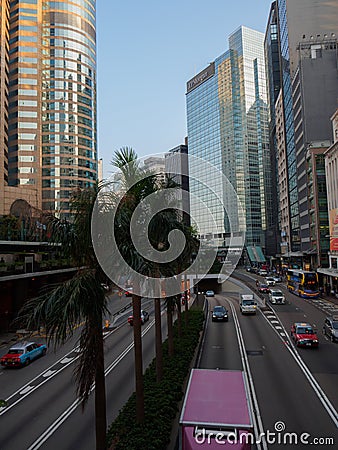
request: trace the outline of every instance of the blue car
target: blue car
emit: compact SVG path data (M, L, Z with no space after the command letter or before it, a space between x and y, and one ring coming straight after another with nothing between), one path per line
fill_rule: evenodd
M2 366L7 367L20 367L31 364L29 363L37 358L46 354L47 349L46 345L42 344L38 344L34 342L24 342L22 343L18 343L12 346L9 350L7 354L2 357L0 361Z

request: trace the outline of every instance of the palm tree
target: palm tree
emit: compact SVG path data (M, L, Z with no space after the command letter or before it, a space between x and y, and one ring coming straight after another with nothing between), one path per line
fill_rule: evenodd
M77 386L77 393L82 402L83 409L88 401L93 382L95 386L95 410L96 450L102 450L106 449L106 405L103 344L102 323L103 315L107 312L105 291L101 283L106 280L98 263L93 249L91 237L91 216L96 197L100 189L97 184L94 188L77 191L71 199L72 221L51 216L47 217L53 243L60 243L66 256L70 256L77 270L73 277L62 284L53 287L36 298L28 301L21 310L19 318L29 329L37 329L41 326L45 327L49 344L53 343L55 347L63 344L72 336L77 326L83 323L79 340L80 350L80 356L75 371Z
M141 274L154 278L159 281L156 291L158 292L154 299L155 321L156 367L157 381L161 381L163 373L161 318L161 294L160 281L161 277L175 275L175 264L162 264L154 262L139 254L131 245L130 222L134 211L148 195L155 195L160 192L165 196L167 188L178 187L169 179L166 185L160 186L155 174L145 172L140 166L135 152L131 148L125 147L114 153L112 164L121 170L123 177L122 181L124 194L120 203L119 225L123 233L119 245L120 250L125 259L134 270ZM151 246L158 251L166 251L170 245L168 239L169 233L176 228L184 233L189 244L181 260L186 261L189 255L190 261L190 250L195 239L188 228L182 223L176 212L171 197L173 192L168 190L167 199L164 203L169 207L159 212L153 211L151 202L142 210L138 219L138 233L142 236L148 236ZM142 369L142 348L140 342L139 332L134 328L135 349L137 360L135 367L135 374L139 374ZM137 411L143 410L141 404L143 400L142 386L140 381L136 387ZM140 308L139 300L133 297L133 308ZM139 345L136 350L136 338ZM137 420L142 421L141 414ZM147 218L151 217L150 223ZM159 198L163 200L163 195Z
M130 244L131 240L129 227L133 212L144 196L148 192L148 188L145 184L136 154L132 148L124 147L114 153L111 164L121 170L123 177L121 181L124 194L120 202L119 208L118 221L115 228L119 227L121 231L118 235L118 246L125 260L135 269L140 269L142 262ZM142 338L141 331L141 297L133 292L132 297L133 314L134 318L133 325L135 380L136 408L136 420L139 424L144 422L144 397L143 374Z

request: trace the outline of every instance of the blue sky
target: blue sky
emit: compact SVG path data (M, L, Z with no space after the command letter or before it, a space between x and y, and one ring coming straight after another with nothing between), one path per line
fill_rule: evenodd
M103 158L104 174L107 178L111 172L110 161L115 150L125 146L130 146L141 156L164 152L184 142L186 134L186 106L185 102L186 82L203 69L212 61L228 49L228 36L241 25L265 32L271 0L211 0L207 1L195 0L146 0L142 1L132 0L117 1L107 0L97 0L97 80L98 102L98 141L99 157Z

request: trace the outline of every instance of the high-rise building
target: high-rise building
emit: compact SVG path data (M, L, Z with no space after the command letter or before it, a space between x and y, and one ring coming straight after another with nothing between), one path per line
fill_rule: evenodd
M234 232L246 229L246 245L266 248L266 232L272 205L271 173L269 147L268 112L264 51L264 34L242 26L229 36L229 49L205 69L187 83L187 116L189 155L203 159L214 165L216 169L226 175L236 192L244 210L244 223L236 223L232 214L237 215L224 192L224 186L208 168L197 162L189 163L189 177L191 197L191 212L197 219L201 236L213 240L217 246L225 245L226 237L229 232L229 220L235 227ZM194 200L194 196L202 200L208 207L213 217L214 223L210 222L210 214L200 208L199 203ZM212 188L206 190L205 185Z
M164 155L162 156L150 156L143 159L143 166L145 170L150 172L156 175L158 186L162 185L166 181L165 166L165 160Z
M273 2L270 9L264 42L267 80L268 88L268 102L270 110L269 135L270 159L271 169L272 175L271 179L272 193L272 207L270 211L269 221L267 229L267 250L268 254L276 254L280 252L281 233L280 231L281 215L281 210L279 207L279 191L277 187L279 183L278 166L278 153L276 129L276 104L280 91L281 84L280 73L280 59L278 41L278 25L277 21L278 17L276 6L276 2Z
M95 0L79 0L55 2L49 2L43 0L1 1L1 80L0 84L1 120L0 150L2 158L8 154L8 177L5 169L3 176L4 186L22 187L37 191L37 205L41 210L62 213L65 217L69 212L69 200L72 190L79 187L88 187L94 184L97 178L96 93L96 45Z
M290 68L289 42L288 31L287 0L277 1L278 19L278 36L280 56L280 71L282 95L283 115L284 121L283 125L284 131L284 142L286 147L287 177L288 201L289 205L287 221L291 224L289 225L290 235L285 236L289 246L289 250L297 251L300 250L299 216L298 203L297 176L294 136L294 121L292 103L292 90Z
M327 201L329 220L329 233L327 236L330 241L328 256L329 260L329 268L324 268L322 267L317 269L323 278L323 285L327 287L329 291L338 292L338 110L337 108L332 117L333 144L325 151L325 167L327 196Z
M165 174L176 183L180 188L177 193L177 202L182 211L180 215L185 224L189 226L190 224L190 212L189 189L189 177L188 154L187 138L186 143L178 146L170 150L165 155Z
M293 101L295 134L295 144L297 167L297 177L301 250L304 256L308 255L312 267L328 264L327 253L330 241L325 237L328 233L328 223L325 176L323 152L331 145L331 124L330 119L337 106L338 90L337 67L338 63L337 52L337 39L332 37L319 35L308 40L304 38L297 48L298 52L298 67L295 71L292 80Z
M321 0L277 0L272 7L274 11L278 32L279 71L280 79L276 77L271 78L271 74L276 70L277 64L272 58L267 58L270 92L280 86L279 111L279 119L283 117L283 123L274 143L276 155L285 154L286 168L285 179L279 179L279 184L284 183L287 190L288 204L286 209L279 198L280 209L284 213L280 217L280 222L283 244L287 244L291 254L300 256L313 250L311 242L316 243L310 236L311 222L308 205L308 171L306 166L310 160L305 156L309 147L329 139L329 118L333 111L332 107L337 98L336 59L336 38L338 18L338 3ZM270 130L274 127L276 116L275 105L270 102ZM268 23L265 43L272 42L269 36L270 28ZM283 145L284 149L277 147Z

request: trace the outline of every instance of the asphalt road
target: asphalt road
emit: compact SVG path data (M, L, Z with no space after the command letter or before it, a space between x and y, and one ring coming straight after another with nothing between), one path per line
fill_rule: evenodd
M1 417L0 450L23 450L37 448L61 450L72 449L93 450L95 446L94 405L94 395L90 396L88 404L84 411L76 399L75 385L73 375L74 363L77 353L73 351L76 344L75 338L55 354L50 350L45 357L35 361L30 366L17 370L3 370L1 378L1 397L5 398L16 393L9 401L10 405L18 400L10 409L0 411ZM106 379L107 403L107 419L110 424L134 390L134 372L133 328L128 325L126 321L131 309L124 312L117 321L117 328L107 333L105 340L105 365L108 372ZM153 309L153 302L145 299L141 306L150 313L150 319L143 327L143 345L144 367L148 366L155 354L154 344ZM111 308L112 312L122 309L120 305L131 299L113 298ZM166 321L163 319L163 336L166 336ZM49 375L54 369L56 374ZM37 386L36 390L31 388Z
M320 349L295 349L288 337L292 321L304 320L317 324L319 331L326 314L320 307L286 293L288 304L275 306L253 316L241 316L238 305L238 292L242 289L238 284L228 283L223 293L209 299L209 311L215 304L223 304L229 311L229 322L223 323L212 322L209 314L199 365L204 368L241 370L243 366L234 319L238 319L245 346L245 352L253 379L259 410L265 431L275 432L275 423L284 424L287 433L296 433L298 440L304 432L309 434L309 442L315 437L335 439L335 445L321 445L311 444L313 448L337 448L338 438L337 429L325 407L325 403L331 403L337 410L338 404L338 344L331 343L319 333ZM73 350L76 344L75 338L55 353L50 349L45 357L36 361L29 366L18 370L1 370L0 375L0 398L7 398L15 393L10 402L19 401L4 414L0 409L0 450L23 450L37 448L48 450L91 450L95 449L94 422L94 396L91 395L86 409L82 413L81 406L76 404L75 386L72 374L77 353ZM133 365L132 328L125 322L130 311L126 310L116 322L117 328L107 334L105 342L106 369L107 413L108 423L112 422L134 389L134 370ZM153 309L151 303L144 306L150 313L150 321L143 326L143 344L144 368L154 358L154 344ZM112 314L122 308L130 299L113 297L111 303ZM270 442L267 447L290 449L308 447L308 445L282 444ZM242 273L241 278L255 288L255 280ZM166 337L166 322L163 314L163 337ZM270 439L284 439L284 434L280 433ZM304 369L302 361L307 365L309 373ZM318 382L320 390L315 387Z

